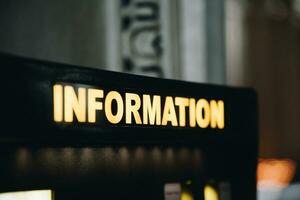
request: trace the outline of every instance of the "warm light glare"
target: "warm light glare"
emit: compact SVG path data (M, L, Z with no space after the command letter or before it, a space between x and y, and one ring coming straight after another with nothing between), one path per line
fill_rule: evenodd
M187 192L182 192L181 195L181 200L194 200L194 199L191 193Z
M289 184L293 177L295 173L296 165L294 161L287 159L281 159L283 160L275 159L261 159L259 162L257 170L257 181L258 187L262 188L271 187L285 187Z
M204 188L204 199L207 200L219 200L218 194L216 190L211 186L210 185L206 185Z
M32 191L26 191L16 192L0 193L0 200L52 200L52 191L50 190L36 190Z

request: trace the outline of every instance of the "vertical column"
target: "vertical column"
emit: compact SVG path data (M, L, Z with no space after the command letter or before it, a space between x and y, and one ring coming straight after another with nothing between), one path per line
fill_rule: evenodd
M225 0L207 0L206 3L206 43L207 47L206 51L207 55L207 65L208 83L223 84L225 83L226 70L225 67L226 67L225 60L225 33L224 4Z
M106 28L106 60L106 64L109 70L116 71L122 71L121 62L121 32L120 25L121 27L120 16L120 0L106 0L105 3Z
M180 23L181 31L181 61L182 79L191 81L200 82L207 82L207 70L206 59L207 55L206 48L206 33L205 29L206 17L206 0L181 0L180 3L181 19Z
M244 46L245 42L244 33L244 27L243 22L245 18L244 15L244 9L243 7L244 1L234 0L227 0L225 4L225 14L226 48L226 74L227 84L232 85L245 85L245 75L244 52Z

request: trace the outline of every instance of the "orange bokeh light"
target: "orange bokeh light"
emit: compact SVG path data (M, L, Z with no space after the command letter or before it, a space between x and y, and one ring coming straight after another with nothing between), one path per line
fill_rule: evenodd
M262 188L271 187L286 187L291 181L294 176L296 167L296 163L293 161L289 159L260 159L259 162L257 170L257 181L258 187Z

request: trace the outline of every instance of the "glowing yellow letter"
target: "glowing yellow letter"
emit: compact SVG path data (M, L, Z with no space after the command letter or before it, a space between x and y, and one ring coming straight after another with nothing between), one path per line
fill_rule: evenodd
M176 104L179 108L179 125L183 127L184 126L186 125L186 108L189 104L189 100L188 98L180 97L175 97L175 106Z
M65 117L65 121L68 122L73 122L73 110L78 122L85 122L86 120L86 89L84 88L78 88L78 99L75 93L74 88L71 86L65 86L64 89L64 98L65 102L64 103Z
M107 95L105 99L105 113L106 117L110 123L116 124L120 122L123 116L124 110L123 101L121 96L118 92L114 91L110 91ZM117 104L117 113L114 115L112 112L112 101L115 100Z
M127 124L131 124L132 123L131 114L132 113L136 122L136 124L142 124L141 118L138 111L139 110L141 106L141 102L140 98L137 94L131 93L127 93L125 94L126 98L126 122ZM132 102L133 101L136 103L132 104Z
M221 100L220 99L217 103L215 100L211 100L210 102L211 118L211 128L215 128L218 127L219 129L223 129L224 127L224 102Z
M102 102L97 102L96 99L99 98L103 98L103 90L95 89L88 89L88 122L93 123L97 122L96 121L96 110L101 110L103 109L103 105Z
M143 124L148 124L148 115L149 117L149 124L154 125L155 123L155 118L156 120L156 125L160 125L161 123L161 97L157 95L154 95L153 98L153 104L151 105L150 95L143 95Z
M210 120L210 107L208 101L204 99L199 99L196 106L196 118L198 126L202 128L207 128L209 124Z
M54 85L53 88L53 101L54 111L53 109L54 115L54 121L57 122L62 122L63 120L63 89L62 85Z
M172 97L168 96L169 97L166 97L164 108L162 120L162 122L161 124L165 126L167 125L168 121L171 121L172 126L178 126L178 124L175 110L173 101Z
M191 98L189 101L189 119L190 125L191 127L195 127L196 125L196 103L194 98Z

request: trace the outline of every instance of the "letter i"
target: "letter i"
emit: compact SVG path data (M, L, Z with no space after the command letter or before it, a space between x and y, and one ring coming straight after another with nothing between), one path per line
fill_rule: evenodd
M54 117L54 121L57 122L62 122L63 120L63 89L62 85L54 85L53 88L53 106L54 110L53 111Z

